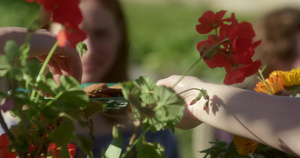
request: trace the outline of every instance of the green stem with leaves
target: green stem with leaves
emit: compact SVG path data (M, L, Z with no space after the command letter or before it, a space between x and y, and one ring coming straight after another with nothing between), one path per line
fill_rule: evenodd
M47 65L49 62L56 49L58 45L58 42L56 42L51 49L48 55L47 56L47 57L42 66L36 79L36 84L40 81L42 77L44 72L46 69ZM40 95L35 93L37 92L36 89L33 89L31 96L31 98L29 99L33 100L36 95ZM37 103L37 100L36 101Z

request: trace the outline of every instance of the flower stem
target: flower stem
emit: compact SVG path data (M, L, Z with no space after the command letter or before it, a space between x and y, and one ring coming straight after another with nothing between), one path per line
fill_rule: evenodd
M58 42L56 42L51 49L46 59L41 68L36 80L36 82L39 82L46 68L46 67L50 60L54 52L58 45Z
M47 65L49 62L51 58L54 53L54 52L58 45L58 42L56 42L51 49L48 55L47 56L47 57L42 66L36 79L36 84L40 81L45 70ZM30 100L33 100L36 95L40 95L38 94L36 94L36 89L32 89L34 90L32 91Z
M199 56L201 57L195 61L189 68L181 77L172 87L173 88L184 78L187 74L198 62L202 60L203 56Z
M230 38L224 38L224 39L220 41L212 46L205 52L201 55L200 55L200 58L196 60L197 61L193 63L189 68L181 77L172 87L173 88L181 81L194 66L204 58L202 57L204 57L208 54L215 51L216 49L217 48L222 44L230 40L228 39ZM204 47L202 47L199 52L201 53L204 49Z
M268 84L267 84L265 79L262 73L263 71L266 67L264 67L263 70L261 70L259 69L258 71L261 77L260 79L266 86L271 96L272 95L273 95L272 91L270 89Z

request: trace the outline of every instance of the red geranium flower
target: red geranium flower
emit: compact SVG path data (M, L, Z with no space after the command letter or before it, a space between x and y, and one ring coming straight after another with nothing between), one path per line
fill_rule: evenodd
M16 158L17 156L18 155L14 152L10 152L9 150L9 146L10 142L5 133L0 136L0 158ZM61 149L56 146L56 144L52 143L50 143L48 147L48 151L56 157L59 157L59 152L60 154ZM75 145L70 143L67 146L69 153L70 158L74 158L76 153L76 147ZM29 152L35 149L35 146L31 145L30 144L29 151ZM42 155L41 158L43 157ZM28 157L30 157L29 155Z
M78 42L83 41L86 37L86 33L83 31L79 29L79 25L82 21L83 17L79 8L79 6L80 0L25 0L29 2L38 1L38 3L42 5L44 9L50 13L52 18L52 21L57 22L61 24L65 27L64 29L60 31L57 37L58 43L59 46L63 47L67 45L67 43L69 43L71 47L75 47Z
M6 134L5 133L1 135L0 138L0 158L16 158L17 156L17 154L15 153L10 152L9 149L9 144L10 142Z
M239 67L231 68L233 67L225 67L225 69L227 73L223 82L224 82L224 84L230 85L232 84L239 83L243 82L245 78L257 72L259 68L261 65L261 61L255 61L249 64L244 64Z
M211 32L214 28L218 34L213 35L209 35L207 40L202 41L197 44L197 48L204 60L207 65L212 68L219 67L224 67L227 73L227 74L224 80L224 84L232 84L241 82L247 77L257 72L258 68L262 65L260 61L253 61L254 49L256 47L262 42L258 41L252 42L255 34L251 24L246 22L239 23L235 18L234 12L229 19L222 19L227 11L220 11L215 14L211 11L206 11L203 15L198 21L202 24L197 25L196 30L201 34ZM224 24L224 20L228 22L227 24Z
M216 43L220 42L221 39L217 36L213 35L210 35L207 40L199 42L197 45L197 48L200 53L201 57L202 56L204 55L203 59L205 62L210 68L223 67L228 64L229 64L228 61L227 57L226 52L225 50L220 48L221 47L215 47L216 46ZM211 47L214 47L216 48L212 52L206 53ZM202 51L200 50L203 49Z
M77 27L65 27L65 29L60 30L57 36L58 46L64 47L65 46L69 43L71 47L75 47L78 42L83 41L86 37L86 33Z
M63 24L63 25L76 26L81 23L82 19L83 18L80 10L78 4L79 6L80 1L78 0L45 0L43 4L44 9L52 13L52 19L55 23L56 22Z
M201 16L198 20L200 24L196 25L196 29L200 34L204 34L208 33L217 28L223 24L223 22L229 20L227 19L222 19L224 16L226 12L227 11L220 11L216 13L215 13L211 11L207 11L203 13L202 18Z

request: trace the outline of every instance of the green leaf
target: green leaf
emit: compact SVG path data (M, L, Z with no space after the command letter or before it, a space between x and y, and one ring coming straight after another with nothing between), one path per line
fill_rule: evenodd
M112 142L107 149L103 157L104 158L119 158L121 154L122 148L122 139L121 130L119 128L113 127L113 132L114 130L113 136L114 134L114 140L113 138Z
M105 106L105 105L100 102L95 100L91 100L88 104L87 108L85 110L86 117L88 117L88 118L95 114L104 110Z
M49 122L51 122L59 117L58 115L57 108L54 106L45 106L41 111L41 112L45 117L45 119Z
M79 107L81 109L85 109L87 106L89 102L89 98L87 94L81 90L76 90L78 91L67 91L63 93L59 99L59 100L69 104L73 107L76 108L74 107Z
M93 146L93 141L89 138L85 136L77 134L78 135L74 135L72 138L72 143L73 141L75 145L76 144L77 147L86 154L91 154L89 153Z
M165 149L164 148L161 144L157 143L144 142L142 143L138 143L136 147L137 151L137 157L140 158L165 158L164 153Z
M135 86L139 89L141 94L140 97L146 105L147 104L151 104L155 102L153 95L153 91L156 86L156 83L150 78L146 76L141 76L141 77L133 82Z
M77 51L80 55L81 57L85 52L86 54L87 48L87 47L85 43L81 42L80 42L76 45L76 49Z
M19 55L20 57L21 52L19 50L19 45L15 42L17 41L9 40L5 43L4 50L5 51L9 61L12 62L16 60L18 60Z
M60 79L61 85L66 91L71 91L82 90L82 88L80 84L74 77L70 76L68 76L62 75Z
M61 88L57 82L52 78L48 78L46 81L47 85L51 88L52 92L59 93L57 92L61 91Z
M37 77L39 73L40 67L40 62L36 59L32 59L31 61L27 63L24 67L24 69L26 73L24 75L24 79L28 82L30 82L35 81L35 80Z
M9 73L9 78L15 80L19 81L20 82L24 81L23 80L23 69L16 65L13 65L10 70Z
M30 98L28 93L23 91L16 91L14 94L13 98L15 102L16 101L19 105L27 105L25 104L30 105L31 103Z
M56 92L53 91L53 87L50 86L45 83L46 82L41 81L39 83L38 81L38 86L40 90L40 91L45 92L46 92L52 96L55 96Z
M121 88L122 86L121 90L122 88L123 97L127 100L129 100L129 97L131 93L134 93L132 91L133 87L133 83L129 81L127 82L125 82L121 83Z
M69 158L70 156L67 146L63 146L61 151L59 153L59 158Z
M11 67L10 62L8 60L7 56L3 55L0 55L0 76L4 76L10 71Z
M148 117L143 120L143 129L150 128L152 132L155 132L168 127L168 128L173 129L176 124L180 121L183 115L184 107L184 102L182 98L173 91L173 89L160 86L155 88L153 92L156 103L154 106L155 116L153 117Z
M132 82L122 83L122 91L125 98L130 104L132 107L133 113L135 118L138 119L142 118L142 125L143 129L150 129L154 132L168 127L173 129L175 125L180 121L183 115L184 106L184 101L180 96L175 93L173 89L160 86L158 87L155 82L151 79L145 76L141 76L140 78Z
M58 146L64 146L70 143L70 141L73 136L73 132L75 128L74 127L70 122L66 122L66 121L62 123L56 128L55 128L50 132L49 133L48 138L52 140Z

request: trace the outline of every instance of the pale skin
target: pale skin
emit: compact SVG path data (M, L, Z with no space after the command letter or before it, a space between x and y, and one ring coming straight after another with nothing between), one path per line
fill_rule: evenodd
M65 75L72 76L80 82L82 74L82 69L80 57L76 50L68 46L64 47L58 47L55 51L49 63L48 62L48 67L52 74L54 79L58 82L61 75ZM37 30L30 39L30 57L37 57L39 60L44 61L52 47L56 41L56 36L44 30ZM4 27L0 29L0 54L4 54L4 48L6 41L10 40L14 40L20 45L24 43L27 33L27 29L18 27Z
M194 90L181 94L181 96L185 101L186 105L184 116L179 124L177 124L177 127L183 129L191 129L199 125L204 122L215 127L228 132L255 140L261 143L265 144L282 151L295 155L300 156L300 126L299 122L300 118L300 98L287 97L283 96L273 96L251 91L223 85L204 82L195 77L186 76L179 84L174 87L175 92L179 93L187 89L193 88L206 89L208 94L210 97L210 103L207 109L202 110L205 102L204 98L192 105L188 104L198 95L198 91ZM171 87L179 80L180 76L173 75L167 78L159 80L156 85Z

